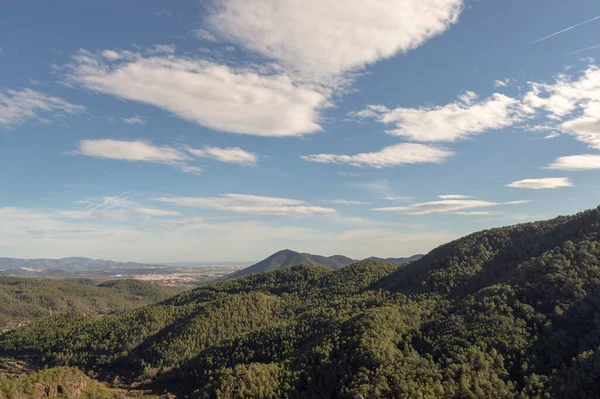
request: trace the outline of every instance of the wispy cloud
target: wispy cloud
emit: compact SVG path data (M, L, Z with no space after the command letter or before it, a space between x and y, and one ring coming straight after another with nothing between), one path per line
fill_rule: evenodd
M497 80L494 83L494 87L498 88L503 87L508 87L513 81L512 79L508 78L503 78L505 79Z
M110 139L101 139L97 140L81 140L77 149L72 154L101 158L125 161L137 161L170 164L180 164L191 159L191 158L182 152L172 147L166 146L158 146L146 141L130 141Z
M229 212L252 215L291 215L324 214L335 213L336 209L312 206L306 203L306 201L294 199L251 195L243 194L224 194L218 197L166 197L158 198L155 200L179 206L212 209Z
M362 167L383 168L410 164L433 163L441 163L455 154L448 149L413 143L404 143L383 148L380 152L363 153L352 155L316 154L301 156L301 159L309 162L322 163L345 164L357 167Z
M590 23L599 19L600 19L600 16L597 16L593 18L578 24L571 26L567 28L551 34L535 41L529 44L535 44L543 41L561 34L581 26Z
M440 195L439 198L442 199L446 200L455 199L464 199L473 198L472 196L460 195L454 194L450 194L448 195Z
M424 215L433 214L454 213L461 212L460 215L468 215L464 210L492 207L503 205L516 205L530 202L528 201L494 202L478 200L444 200L442 201L437 201L414 204L406 207L389 207L372 209L373 211L395 213L411 215Z
M125 118L124 117L123 122L128 124L141 125L145 125L147 122L148 118L143 116L135 115L136 116Z
M222 148L211 146L206 146L201 149L196 149L187 147L186 150L193 155L199 158L210 158L221 162L241 164L242 165L255 165L258 160L258 156L254 153L249 152L237 147Z
M391 201L405 201L410 199L410 197L406 196L385 196L381 198L382 200Z
M177 211L153 208L142 205L131 199L139 196L139 194L129 192L125 192L118 195L110 197L90 198L77 202L84 206L79 209L73 210L65 210L57 211L55 215L62 218L77 220L126 220L138 217L171 217L181 215Z
M81 140L76 150L69 153L75 155L83 155L98 158L135 162L147 162L164 164L178 167L183 173L200 174L204 171L201 167L189 164L196 158L209 158L222 162L246 165L254 165L258 158L256 154L248 152L237 147L223 148L207 146L201 149L195 149L190 147L178 148L167 146L157 146L148 141L138 140L129 141L125 140L105 139L90 140Z
M572 187L573 185L572 181L568 178L543 178L541 179L527 179L513 182L507 185L507 187L515 188L532 189L553 189L565 187Z
M84 106L73 104L61 98L50 96L40 92L29 89L21 90L8 90L0 91L0 127L9 127L23 123L29 119L40 120L44 122L49 121L48 117L63 114L65 115L79 113L87 110Z
M340 205L363 205L370 204L367 202L349 200L344 200L338 199L336 200L320 200L320 202L333 204Z

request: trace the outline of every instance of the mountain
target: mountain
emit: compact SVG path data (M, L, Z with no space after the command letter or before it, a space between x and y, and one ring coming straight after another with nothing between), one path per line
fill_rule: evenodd
M75 366L89 373L119 377L120 386L193 398L356 398L494 398L517 399L560 398L597 398L600 391L600 208L565 217L478 232L436 248L421 259L400 265L369 259L336 270L312 265L296 266L218 282L179 294L158 304L99 317L74 314L62 314L30 324L0 336L0 354L47 367Z
M423 254L419 254L404 258L385 258L373 257L367 258L367 260L371 260L380 261L397 264L401 264L410 262L418 260L424 256Z
M80 257L71 257L59 259L28 259L6 258L0 258L0 271L4 271L4 274L20 276L53 276L65 275L79 271L101 271L105 273L111 271L115 272L124 271L129 271L137 269L142 269L153 268L157 266L132 262L116 262L108 260L99 260Z
M357 261L344 256L338 255L327 257L305 253L300 253L287 249L278 252L259 262L249 267L232 274L227 278L233 278L245 276L258 273L277 270L297 265L318 265L333 269L339 269Z
M88 280L68 280L45 279L14 277L0 277L0 331L9 326L13 326L36 319L58 313L71 312L93 315L112 313L161 301L181 291L177 289L155 285L149 282L134 280L126 280L108 281L98 285Z

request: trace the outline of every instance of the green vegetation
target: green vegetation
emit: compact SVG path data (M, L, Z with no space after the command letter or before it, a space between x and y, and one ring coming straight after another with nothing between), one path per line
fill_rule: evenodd
M143 392L131 397L126 391L118 390L112 390L107 388L86 376L80 371L74 368L62 367L58 367L37 372L15 378L0 375L0 399L34 399L51 397L52 398L68 399L72 398L83 399L112 399L143 398L150 399L156 397L144 395Z
M158 286L152 283L134 280L121 280L109 281L96 286L93 281L83 279L79 280L59 280L0 276L0 331L8 327L25 322L49 316L58 313L73 312L91 315L108 314L158 302L167 298L180 291L171 288Z
M163 392L165 388L178 395L199 398L354 398L359 394L366 398L597 398L600 391L600 208L567 217L480 232L440 247L421 259L405 265L366 260L335 271L319 266L299 266L218 282L181 294L155 305L103 317L63 314L31 324L0 337L0 351L15 358L53 366L75 366L91 373L117 372L122 383Z

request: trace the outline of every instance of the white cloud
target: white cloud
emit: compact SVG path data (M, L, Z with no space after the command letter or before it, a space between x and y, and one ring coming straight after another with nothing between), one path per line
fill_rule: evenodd
M468 216L486 216L491 214L490 212L482 211L474 211L472 212L454 212L453 214L457 215Z
M210 32L204 29L198 28L200 29L194 29L192 32L197 39L202 40L213 42L217 42L217 38Z
M177 149L167 146L156 146L149 142L143 141L129 141L109 139L100 139L96 140L83 140L79 142L79 148L72 154L84 155L93 157L119 160L126 161L136 161L151 162L169 164L179 164L190 159L187 155Z
M180 206L212 209L229 212L253 215L281 215L310 214L321 213L319 214L336 213L335 209L307 205L305 201L293 199L239 194L224 194L219 197L165 197L156 199L159 201Z
M176 216L180 215L180 213L176 211L167 210L152 208L136 208L132 211L136 214L150 216Z
M148 118L143 116L135 115L135 116L127 118L124 118L123 121L124 122L128 124L145 125L147 122Z
M185 166L181 166L180 169L182 172L187 173L198 175L202 174L204 170L200 167L196 166L184 165Z
M414 204L406 207L389 207L372 209L373 211L397 213L411 215L422 215L446 213L454 213L465 210L498 206L503 205L514 205L526 203L529 201L514 201L501 203L477 200L444 200L442 201L437 201Z
M333 204L340 205L361 205L370 204L366 202L347 200L341 200L337 199L339 200L321 200L320 202Z
M482 101L476 101L476 93L468 92L460 97L460 101L441 106L414 108L401 108L391 109L378 105L372 105L357 113L352 113L353 116L374 118L379 122L387 125L392 124L396 127L386 132L391 135L406 137L411 140L423 142L439 142L443 141L452 142L463 139L492 130L496 130L511 126L523 119L520 110L520 101L516 99L497 93Z
M442 199L446 200L453 199L464 199L473 198L472 196L460 195L450 194L452 195L440 195L439 198Z
M120 55L117 51L111 50L105 50L101 53L104 58L105 58L112 61L117 60L122 57Z
M201 158L210 158L221 162L241 164L242 165L253 165L257 163L258 158L256 154L244 150L238 147L221 148L212 146L205 146L203 149L186 148L186 150L195 156Z
M181 214L176 211L146 207L142 206L131 199L139 195L126 192L116 196L95 198L90 198L77 202L85 206L77 210L62 210L55 213L59 218L76 219L119 220L127 220L136 217L154 217L177 216Z
M464 0L380 0L376 2L366 2L362 0L347 0L342 4L335 0L282 0L275 2L268 0L216 0L207 22L215 32L248 48L280 62L287 68L298 72L306 77L321 80L352 70L418 47L429 39L442 33L458 20Z
M600 149L600 67L590 66L578 79L574 79L570 76L563 74L558 75L552 84L531 82L531 89L525 96L523 101L524 107L533 112L538 110L545 111L550 119L559 124L556 129L573 136L578 140L593 148Z
M560 136L560 134L558 133L551 133L543 137L545 139L552 139Z
M261 136L298 136L321 131L319 109L328 105L329 91L296 83L286 75L263 74L247 69L237 69L200 59L179 57L169 54L146 57L138 53L120 51L118 59L105 57L82 50L73 59L68 77L70 83L95 91L142 103L150 104L168 111L186 120L220 131Z
M600 169L600 155L586 154L585 155L567 156L558 158L555 162L547 166L548 169L562 170L573 171L582 171L587 170Z
M494 87L498 88L503 87L508 87L513 81L513 80L509 78L504 78L506 79L496 80L494 83Z
M441 163L454 154L448 149L420 144L410 143L403 143L383 148L381 151L369 153L362 153L354 155L316 154L301 157L301 159L311 162L322 163L347 164L358 167L368 167L379 168L390 167L409 164L432 163Z
M513 182L507 185L507 187L517 188L534 189L552 189L564 187L573 187L572 181L568 178L543 178L541 179L527 179Z
M411 198L407 196L386 196L380 199L390 201L403 201L408 200Z
M9 127L13 125L21 124L30 119L39 119L47 121L47 117L53 117L58 115L73 114L85 111L85 107L73 104L61 98L51 96L29 89L21 90L6 90L0 93L0 126Z

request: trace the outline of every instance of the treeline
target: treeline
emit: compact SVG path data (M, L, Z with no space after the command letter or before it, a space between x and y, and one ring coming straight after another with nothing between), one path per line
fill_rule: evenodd
M480 232L442 246L416 262L401 266L375 261L364 261L336 271L314 266L300 266L211 284L176 296L159 304L104 317L62 315L29 325L0 337L0 351L12 356L54 366L73 365L94 374L111 371L132 387L150 388L196 398L356 398L358 394L365 398L597 398L600 391L600 208L569 217Z

